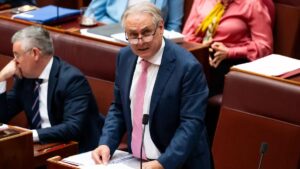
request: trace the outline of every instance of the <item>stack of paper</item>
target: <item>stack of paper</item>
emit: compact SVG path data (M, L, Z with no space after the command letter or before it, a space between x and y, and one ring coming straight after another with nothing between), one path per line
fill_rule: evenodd
M258 59L254 61L234 66L232 67L238 69L247 71L259 74L261 74L269 76L276 76L280 77L285 78L295 75L295 74L300 73L300 60L280 55L276 54L272 54L265 57Z

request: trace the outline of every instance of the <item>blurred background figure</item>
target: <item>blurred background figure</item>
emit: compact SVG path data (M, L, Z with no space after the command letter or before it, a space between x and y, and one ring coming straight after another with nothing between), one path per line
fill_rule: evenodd
M118 23L121 21L121 17L127 7L134 4L140 1L132 0L92 0L87 9L84 15L84 17L91 17L98 21L102 22L106 24ZM163 14L163 18L165 22L165 29L169 30L173 30L179 32L181 32L184 4L184 0L143 0L145 1L149 1L156 5L162 12Z
M16 7L24 5L36 5L36 1L34 0L0 0L0 5L7 5L8 9L10 7Z
M214 95L222 92L224 80L224 76L229 70L231 66L237 64L254 60L272 53L273 47L272 26L274 18L274 3L270 0L195 0L191 11L183 29L183 33L186 37L185 40L202 43L209 47L210 52L209 63L212 67L212 82L210 91L210 95Z

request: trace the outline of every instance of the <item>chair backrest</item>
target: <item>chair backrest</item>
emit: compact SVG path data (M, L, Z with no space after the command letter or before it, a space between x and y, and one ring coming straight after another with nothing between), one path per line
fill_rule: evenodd
M109 81L104 80L88 76L86 76L87 79L91 87L93 93L95 97L99 110L102 114L106 116L108 112L109 107L113 100L114 95L113 90L114 87L114 83Z
M299 102L300 96L300 85L296 83L292 83L274 78L265 77L247 73L231 70L226 76L222 105L213 143L213 156L215 164L215 169L249 169L258 168L260 154L260 149L261 143L265 142L269 145L262 164L262 168L267 169L287 169L298 169L300 166L300 112Z
M273 34L274 36L274 53L276 53L288 56L295 58L300 59L300 50L299 46L300 42L300 6L295 6L284 4L279 3L275 3L275 22Z
M264 157L261 168L266 169L299 169L300 165L299 163L300 155L300 126L271 118L237 110L226 107L222 107L216 132L213 145L213 156L215 169L253 169L258 168L260 157L260 150L263 143L267 143L268 147L267 151L264 153Z

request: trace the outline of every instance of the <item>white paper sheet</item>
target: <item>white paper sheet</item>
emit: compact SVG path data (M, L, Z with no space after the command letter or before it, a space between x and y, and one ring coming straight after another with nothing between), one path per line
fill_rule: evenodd
M238 69L252 72L269 76L279 76L289 72L300 68L300 60L276 54L272 54L265 57L258 59L254 61L238 65L233 66L233 67Z
M63 162L79 166L82 169L94 169L92 168L99 169L138 169L139 167L139 160L135 158L130 154L129 153L124 151L116 150L108 165L96 165L92 158L92 156L91 151L88 152L75 155L65 158L62 160Z
M8 129L8 125L4 124L1 123L0 127L0 131Z

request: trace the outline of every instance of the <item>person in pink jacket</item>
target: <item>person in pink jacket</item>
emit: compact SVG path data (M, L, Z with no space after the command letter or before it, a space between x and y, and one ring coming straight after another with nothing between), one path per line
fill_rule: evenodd
M194 0L194 1L191 11L183 29L183 33L185 36L185 40L202 43L208 46L211 52L209 59L209 64L213 67L212 72L213 73L212 86L212 95L222 92L224 76L232 65L254 60L272 53L273 47L272 27L274 20L274 5L272 0ZM210 28L214 28L211 32ZM215 88L214 86L222 86Z

